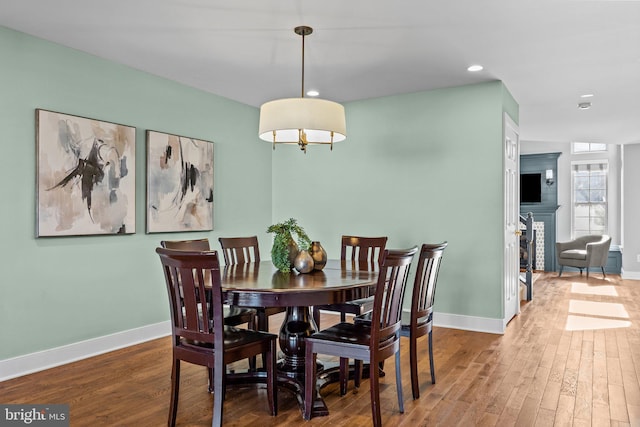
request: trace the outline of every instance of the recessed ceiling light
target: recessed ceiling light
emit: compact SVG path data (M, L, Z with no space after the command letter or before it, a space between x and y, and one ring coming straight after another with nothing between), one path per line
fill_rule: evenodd
M467 70L471 72L475 72L483 70L483 66L481 65L472 65L468 67Z
M591 108L592 105L591 102L583 102L578 104L578 108L584 110Z
M594 94L590 93L585 94L581 95L581 98L590 98L594 96Z
M307 91L306 95L311 97L315 97L319 96L319 92L316 90L311 90Z

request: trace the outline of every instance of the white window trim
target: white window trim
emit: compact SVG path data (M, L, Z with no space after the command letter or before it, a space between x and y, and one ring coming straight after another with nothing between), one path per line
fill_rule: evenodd
M606 195L606 224L604 234L608 234L609 230L609 210L610 206L609 201L610 179L610 174L609 159L586 159L584 160L577 160L571 161L570 173L571 189L570 197L571 203L571 239L575 239L575 201L574 197L575 193L573 172L574 168L573 165L598 164L605 164L607 168Z
M608 146L607 144L599 143L581 142L579 141L575 141L571 143L571 153L576 155L591 154L598 153L596 154L606 153L608 150ZM578 144L589 144L589 150L585 151L576 151L575 149L575 145ZM604 149L600 150L592 150L591 147L593 144L604 145Z

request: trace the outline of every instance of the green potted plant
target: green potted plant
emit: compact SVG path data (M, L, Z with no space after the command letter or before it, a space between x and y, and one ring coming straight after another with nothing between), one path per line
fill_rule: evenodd
M312 242L302 227L298 225L296 219L291 218L286 221L271 225L266 232L275 234L271 252L272 262L281 272L290 272L297 254L299 250L309 250ZM295 233L296 238L294 241L294 236Z

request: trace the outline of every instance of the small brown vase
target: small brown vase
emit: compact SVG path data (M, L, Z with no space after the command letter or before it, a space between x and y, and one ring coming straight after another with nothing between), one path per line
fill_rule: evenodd
M294 263L294 268L300 273L307 273L311 272L314 268L314 261L310 254L307 250L301 250L296 257Z
M290 264L290 268L295 266L295 260L299 252L299 248L297 244L293 239L292 237L289 241L288 248L288 256Z
M314 241L311 246L310 253L314 261L314 270L321 270L325 267L327 260L327 254L325 250L321 245L319 241Z

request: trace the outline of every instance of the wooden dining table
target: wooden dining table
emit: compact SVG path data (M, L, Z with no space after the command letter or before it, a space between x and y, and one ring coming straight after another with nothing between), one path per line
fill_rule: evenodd
M329 260L323 270L300 274L293 270L288 273L279 272L270 261L224 266L221 270L221 284L226 304L250 307L286 307L286 314L279 332L280 349L284 356L278 365L278 385L292 391L296 396L301 409L303 410L304 394L305 339L318 330L310 311L310 306L337 303L368 297L374 294L378 273L358 268L349 261ZM337 381L337 371L335 367L319 363L318 370L318 390L331 381ZM328 415L327 407L318 392L311 416ZM234 375L232 382L243 382L243 375Z

